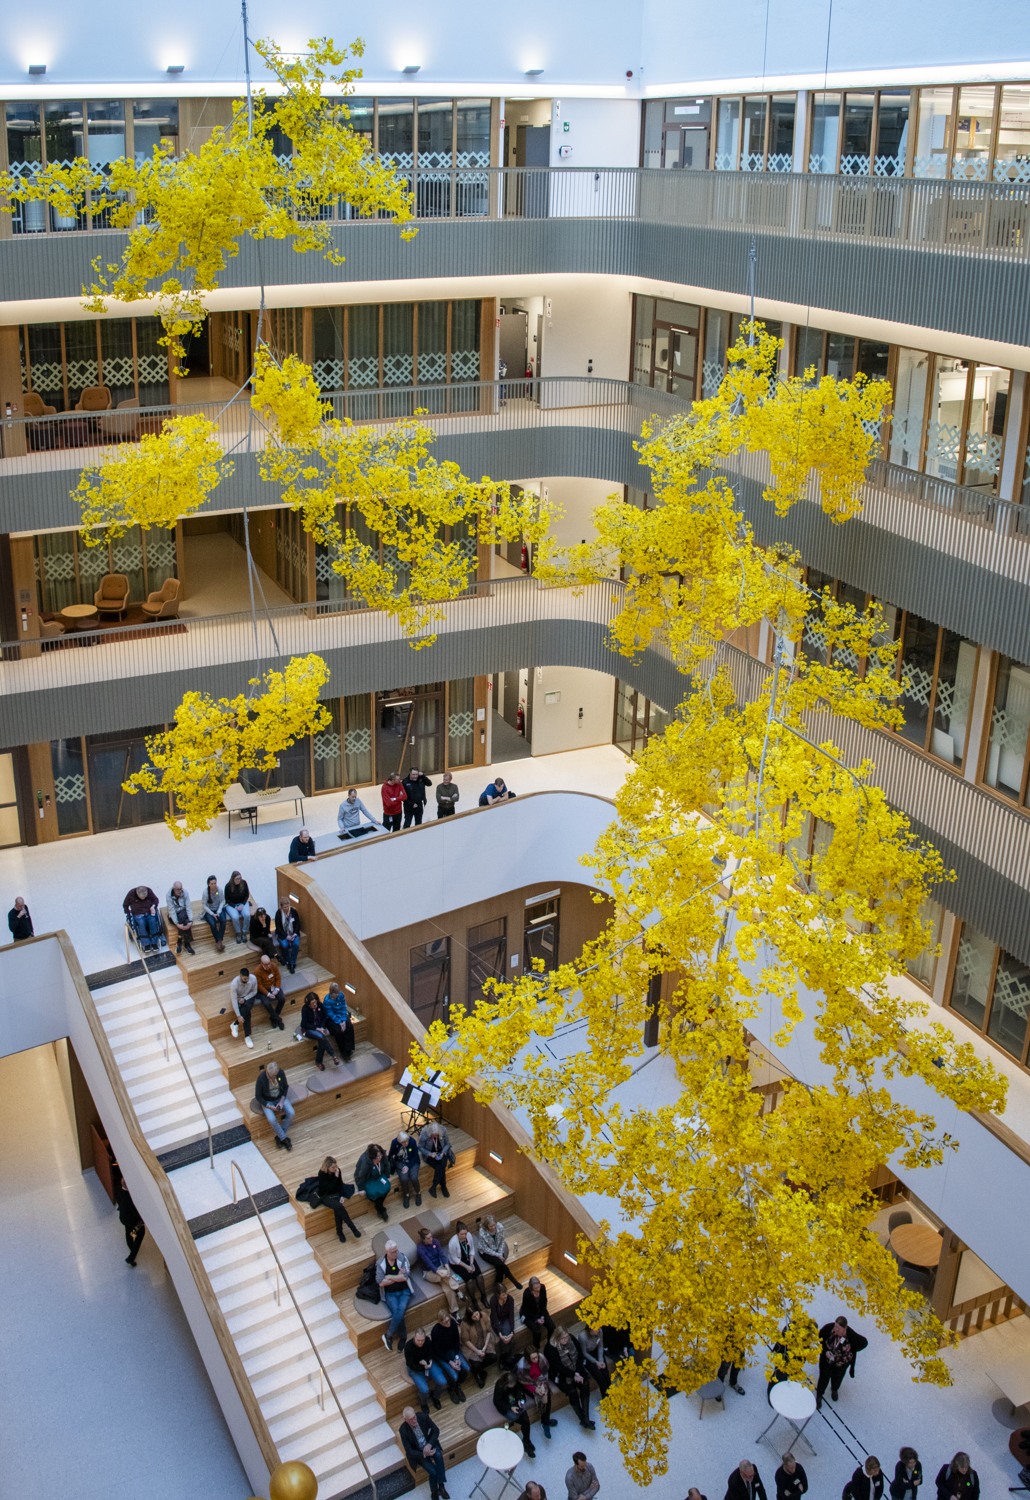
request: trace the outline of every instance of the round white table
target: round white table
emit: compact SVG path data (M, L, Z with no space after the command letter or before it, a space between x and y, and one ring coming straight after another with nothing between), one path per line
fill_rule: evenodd
M797 1441L804 1436L804 1430L816 1409L816 1398L812 1389L795 1381L780 1381L769 1390L769 1403L775 1414L758 1440L762 1440L780 1418L785 1419L794 1430L794 1436L785 1451L790 1452ZM814 1455L815 1450L810 1441L804 1437L805 1443Z
M509 1486L519 1489L519 1482L512 1476L524 1454L521 1438L517 1432L502 1427L488 1430L479 1437L477 1444L477 1455L484 1468L484 1472L470 1493L470 1498L481 1490L491 1471L498 1472L504 1475L504 1483L494 1500L501 1500Z

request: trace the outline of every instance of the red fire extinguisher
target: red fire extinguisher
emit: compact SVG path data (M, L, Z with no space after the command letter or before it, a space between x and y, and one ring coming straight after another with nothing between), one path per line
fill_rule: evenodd
M520 702L517 709L515 726L518 734L521 736L525 735L525 706Z
M529 552L527 543L524 540L521 545L520 563L521 569L524 573L529 573Z

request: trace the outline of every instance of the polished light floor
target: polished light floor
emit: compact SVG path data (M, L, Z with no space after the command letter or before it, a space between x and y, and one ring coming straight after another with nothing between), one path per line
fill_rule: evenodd
M144 1242L135 1270L125 1265L124 1231L94 1172L81 1173L71 1118L53 1046L0 1060L0 1097L18 1104L5 1112L4 1148L0 1158L0 1266L0 1345L0 1493L23 1500L140 1500L234 1500L251 1492L173 1288L151 1239Z

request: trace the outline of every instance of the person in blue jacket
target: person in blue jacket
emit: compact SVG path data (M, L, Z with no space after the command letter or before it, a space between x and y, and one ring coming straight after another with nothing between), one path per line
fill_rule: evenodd
M488 785L478 799L478 806L485 807L506 800L514 799L516 794L508 789L502 777L498 777Z

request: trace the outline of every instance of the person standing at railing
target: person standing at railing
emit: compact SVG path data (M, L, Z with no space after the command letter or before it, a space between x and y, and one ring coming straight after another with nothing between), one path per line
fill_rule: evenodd
M403 827L407 828L413 824L421 827L426 804L426 789L433 785L432 781L417 768L412 767L402 783L406 796L403 813Z
M142 952L146 954L167 947L159 912L159 902L155 893L148 887L141 885L129 890L123 902L123 911L140 944Z
M14 942L23 941L34 936L32 920L29 910L23 897L17 896L8 916L8 925Z
M443 775L441 782L436 787L437 819L453 815L460 796L459 789L453 780L453 774L447 770Z
M502 777L498 777L487 786L478 799L478 805L482 807L489 806L502 801L514 799L516 794L508 789Z
M316 856L316 847L308 829L302 827L291 842L288 855L288 863L305 863Z
M338 810L338 836L341 840L356 839L362 837L377 829L383 832L383 825L376 820L358 797L357 790L352 787L348 791ZM361 821L363 815L368 821L369 826L363 826Z
M383 811L383 825L387 831L400 831L402 813L407 799L407 795L398 773L394 772L389 775L381 788Z

